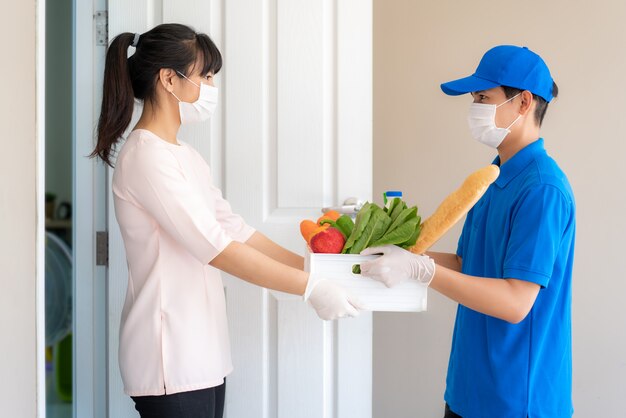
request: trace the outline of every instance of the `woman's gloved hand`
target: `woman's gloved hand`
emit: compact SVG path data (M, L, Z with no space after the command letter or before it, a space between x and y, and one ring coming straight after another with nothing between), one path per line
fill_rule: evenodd
M417 255L394 245L386 245L386 246L367 248L359 254L366 255L382 254L382 256L374 260L361 263L361 274L382 282L388 287L392 287L404 280L409 279L414 279L428 287L434 276L435 270L435 262L429 257L425 255Z
M304 295L304 300L309 302L320 318L324 320L332 320L344 317L357 317L361 308L358 300L350 295L341 287L326 279L320 278L311 273Z

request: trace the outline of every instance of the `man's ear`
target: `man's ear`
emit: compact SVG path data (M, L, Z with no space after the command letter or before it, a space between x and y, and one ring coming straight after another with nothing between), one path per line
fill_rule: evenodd
M530 91L526 90L524 90L521 94L521 102L519 112L521 115L525 115L530 111L533 106L533 104L534 100L533 95Z
M177 76L175 70L168 68L162 68L159 72L159 82L167 92L173 92L174 80Z

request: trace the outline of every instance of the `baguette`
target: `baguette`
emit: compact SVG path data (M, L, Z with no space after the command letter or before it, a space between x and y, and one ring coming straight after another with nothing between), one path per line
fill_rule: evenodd
M415 245L409 250L416 254L422 254L437 241L473 207L486 191L491 184L497 179L500 171L498 166L492 164L476 171L468 176L459 189L450 194L439 206L436 210L428 219L424 221L419 237Z

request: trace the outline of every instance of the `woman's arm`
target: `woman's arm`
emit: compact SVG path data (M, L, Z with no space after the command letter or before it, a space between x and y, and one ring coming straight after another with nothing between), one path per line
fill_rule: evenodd
M250 245L234 241L209 263L212 266L256 285L297 295L303 295L310 275L298 268L286 265L259 251ZM258 238L256 240L264 241Z
M269 257L279 262L300 270L303 270L304 266L304 258L301 256L290 251L279 245L260 232L256 231L246 242L246 244Z
M461 304L475 311L501 319L511 323L519 323L528 315L535 301L540 289L539 284L517 279L497 279L476 277L463 274L438 264L430 287Z

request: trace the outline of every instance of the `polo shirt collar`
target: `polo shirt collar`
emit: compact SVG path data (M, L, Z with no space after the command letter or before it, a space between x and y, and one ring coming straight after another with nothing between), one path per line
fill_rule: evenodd
M514 178L532 161L540 154L546 154L543 137L539 139L520 150L510 159L500 166L500 158L498 155L492 163L500 167L500 173L495 183L498 187L503 188Z

